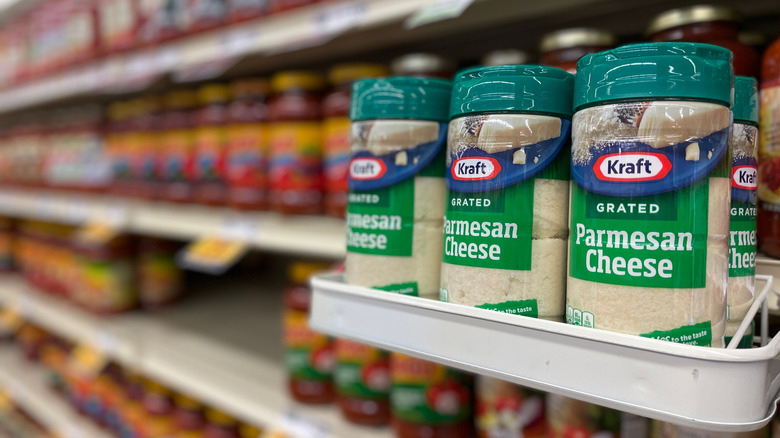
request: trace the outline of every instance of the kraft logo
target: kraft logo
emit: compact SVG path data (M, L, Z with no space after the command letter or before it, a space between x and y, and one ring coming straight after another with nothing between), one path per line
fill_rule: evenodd
M752 190L757 190L757 170L756 166L746 165L741 166L737 166L732 169L732 187L741 189Z
M496 159L488 157L464 157L454 161L451 168L452 177L456 180L467 181L473 181L491 179L497 176L501 172L501 167L499 163Z
M666 156L660 153L644 152L628 152L605 155L599 158L594 165L593 170L598 179L606 181L629 182L636 182L658 180L663 179L669 172L672 168L672 164Z
M381 178L386 173L387 169L386 165L382 160L375 158L355 158L350 163L350 177L355 180L373 180Z

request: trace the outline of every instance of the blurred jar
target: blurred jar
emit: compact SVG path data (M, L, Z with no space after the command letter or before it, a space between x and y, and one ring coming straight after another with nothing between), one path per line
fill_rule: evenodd
M191 90L179 90L167 93L163 98L163 112L160 117L161 143L161 150L158 156L157 173L162 185L162 191L165 199L175 202L190 202L193 198L193 186L190 181L194 157L194 146L195 108L197 104L197 95Z
M324 208L327 215L337 217L344 217L346 209L348 186L348 176L350 157L350 129L351 125L349 116L351 99L351 87L353 82L360 79L381 77L389 75L389 70L381 64L354 63L336 65L329 71L328 78L330 83L333 88L324 98L322 106L323 115L324 173Z
M227 190L225 179L225 159L227 151L228 130L227 125L229 120L228 105L231 95L229 86L219 84L210 84L199 88L198 93L200 107L196 114L197 127L195 133L195 161L192 170L192 180L196 185L195 198L197 202L208 205L219 205L224 204Z
M139 301L142 307L146 309L158 309L174 302L180 298L183 292L183 273L176 263L176 254L182 248L180 243L168 240L148 237L140 237L138 243L137 268L137 278Z
M285 355L288 374L288 388L293 398L301 403L318 404L333 402L335 396L332 378L335 362L334 341L325 335L311 330L308 323L309 309L311 301L311 291L308 285L308 280L314 273L327 269L327 264L298 262L291 265L288 273L291 284L284 291L284 333Z
M173 416L176 431L172 438L200 438L204 436L206 424L203 405L188 397L181 395L176 395L174 399L176 407Z
M269 4L270 0L228 0L229 12L229 19L231 23L237 23L263 16L268 13Z
M207 409L206 414L207 424L205 428L204 438L241 438L239 431L239 424L235 419L222 412L212 409Z
M270 0L270 13L278 13L293 9L304 6L316 3L321 0Z
M172 436L175 430L174 421L174 411L173 396L170 390L155 382L147 381L144 385L144 394L142 403L146 413L146 418L144 422L144 437L168 437Z
M412 53L397 58L392 61L391 68L393 75L420 77L438 78L450 80L454 74L456 69L455 63L448 59L441 56L429 53Z
M612 48L618 43L614 35L604 30L587 28L572 28L555 31L543 37L540 46L541 57L540 64L561 68L571 73L576 73L577 63L580 58L588 54L595 53Z
M490 52L483 57L480 63L485 66L514 65L527 64L531 58L530 57L527 52L521 50L511 49L504 49L500 50L495 50Z
M259 210L267 208L267 178L269 130L268 122L269 112L266 100L271 91L268 81L260 79L234 81L231 87L234 99L229 108L229 122L226 167L226 177L228 184L228 204L238 209Z
M275 94L269 105L270 125L270 150L269 163L270 205L273 210L288 214L318 214L322 212L322 191L323 187L322 164L322 152L321 111L320 100L325 81L319 74L308 71L288 71L275 74L270 81Z
M672 42L676 41L706 43L728 48L733 54L734 75L757 77L759 70L759 54L755 49L739 41L738 37L739 29L742 18L738 12L730 7L709 5L698 5L690 7L670 10L656 16L651 22L647 30L651 42Z
M99 241L77 237L73 243L73 247L76 254L80 273L77 285L73 290L73 298L77 303L94 312L101 314L110 314L124 312L135 308L138 303L138 298L135 279L133 252L133 243L130 237L126 235L121 235L110 238L106 241Z

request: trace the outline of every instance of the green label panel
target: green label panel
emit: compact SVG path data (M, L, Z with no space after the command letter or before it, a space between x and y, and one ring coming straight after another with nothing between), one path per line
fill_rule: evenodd
M414 199L415 187L414 178L409 178L399 183L382 189L371 191L350 191L349 196L349 203L347 211L347 250L351 252L387 256L402 256L407 257L412 255L414 215Z
M531 270L534 186L534 179L501 190L478 193L457 193L450 190L444 225L444 244L443 261L454 265L513 270Z
M642 334L639 336L676 343L699 346L709 347L712 343L712 334L710 321L697 324L686 326L671 330L665 331L655 331L650 333Z
M331 379L331 373L322 373L315 369L312 363L311 352L309 349L296 349L288 348L285 353L285 360L290 376L297 379L306 380L315 380L319 381Z
M475 306L483 309L492 310L504 313L526 316L536 318L538 317L538 307L536 298L531 300L508 301L496 304L486 304Z
M629 286L671 288L705 288L708 227L708 200L709 192L708 177L678 191L658 195L635 197L624 197L597 195L587 192L577 184L572 185L571 207L570 260L570 275L579 279L595 282ZM645 209L639 210L638 205L644 205Z
M738 277L751 276L755 275L755 270L756 247L757 243L756 236L756 208L754 204L733 201L731 209L731 217L729 243L729 277Z

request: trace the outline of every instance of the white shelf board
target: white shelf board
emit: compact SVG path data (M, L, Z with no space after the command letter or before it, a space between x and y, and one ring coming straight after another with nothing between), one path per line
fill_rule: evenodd
M142 374L214 407L225 411L246 422L267 428L298 428L315 427L324 433L323 437L356 438L368 437L389 438L392 434L387 430L352 425L343 420L336 406L312 407L298 404L287 395L286 374L283 363L281 294L266 284L240 279L226 286L223 278L210 280L206 278L195 287L192 295L168 309L152 313L137 312L103 318L96 317L56 297L51 297L32 288L15 274L0 276L0 303L17 307L26 318L54 333L75 342L89 343L123 365L135 368Z
M564 395L643 416L696 428L724 431L755 430L766 424L774 415L780 381L780 335L764 347L745 350L732 350L695 347L514 315L460 305L400 295L344 284L341 275L331 274L316 277L311 281L314 292L310 324L314 329L333 336L347 338L393 351L397 351L457 368L510 381L540 390Z
M70 404L47 385L46 372L42 367L31 364L24 359L21 352L9 345L2 345L0 349L0 386L9 392L14 401L25 411L49 430L56 433L63 438L108 438L110 435L81 416L77 412Z
M107 195L93 195L68 192L26 189L0 189L0 213L12 217L36 219L78 225L90 222L103 222L129 232L175 239L192 240L208 236L220 236L244 241L253 248L318 257L339 258L345 254L345 236L343 220L322 216L285 216L267 212L257 213L239 212L223 208L204 207L192 205L118 199Z

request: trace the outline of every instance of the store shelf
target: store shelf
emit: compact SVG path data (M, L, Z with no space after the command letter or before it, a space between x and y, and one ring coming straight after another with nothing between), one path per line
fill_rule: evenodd
M211 236L240 240L258 249L320 257L334 258L343 257L345 250L344 221L320 216L286 216L270 213L242 213L227 209L168 203L119 200L114 197L39 190L1 189L0 194L0 213L12 217L36 219L78 225L94 222L108 224L125 231L173 239L190 240Z
M110 435L79 415L64 399L49 388L46 382L46 372L39 366L33 365L23 359L21 352L10 346L0 346L0 387L8 391L15 403L49 430L57 433L63 438L108 438Z
M724 431L754 430L766 424L774 415L780 381L780 336L764 347L746 350L711 349L684 345L512 315L465 306L388 293L344 284L341 275L324 275L312 279L314 294L310 324L315 330L441 363L450 366L510 381L544 391L557 393L639 415L696 428Z
M121 364L135 369L143 375L156 380L169 387L231 414L244 421L264 427L293 431L316 429L319 437L360 438L368 435L379 438L391 437L389 431L354 426L344 421L335 406L313 407L300 405L287 397L286 376L283 361L280 287L266 283L259 287L256 279L240 278L226 284L218 278L199 280L190 297L163 311L154 313L139 312L103 318L96 317L56 297L51 297L32 288L16 275L0 276L0 303L16 307L24 317L52 332L75 342L93 345ZM0 354L0 370L5 369L6 357Z

